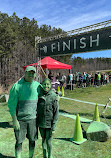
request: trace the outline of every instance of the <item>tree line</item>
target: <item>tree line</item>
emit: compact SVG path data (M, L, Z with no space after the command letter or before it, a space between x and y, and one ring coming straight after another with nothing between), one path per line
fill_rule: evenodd
M0 11L0 85L2 85L6 87L18 80L24 73L23 66L36 62L35 55L35 36L44 37L52 36L55 35L60 34L64 32L61 28L57 28L53 27L53 28L49 25L44 24L44 25L39 26L37 20L34 19L34 18L30 20L29 18L25 17L24 17L21 19L17 16L15 12L14 12L12 16L10 16L6 13L1 13Z
M72 59L72 67L74 71L74 72L78 72L78 71L82 72L86 71L85 72L97 71L104 70L111 70L111 58L101 58L103 57L98 58L94 58L84 59L80 57L79 57Z
M89 58L85 59L80 57L77 57L71 58L71 55L66 55L65 57L64 55L62 59L61 56L55 57L54 58L59 61L64 63L67 64L71 65L72 69L73 74L74 73L79 72L99 72L97 71L108 72L106 73L111 74L111 58L102 58L104 57L97 58L99 57L95 58ZM61 70L64 74L65 71L65 73L68 71L62 70Z
M35 36L46 37L56 35L64 32L61 28L57 28L53 27L52 29L51 25L48 25L44 24L39 27L37 20L34 19L34 17L31 21L29 18L25 17L24 17L21 19L17 16L15 12L14 12L12 16L9 16L8 14L0 12L0 54L6 53L10 53L13 52L15 44L19 42L20 40L25 45L30 45L34 47L35 43Z

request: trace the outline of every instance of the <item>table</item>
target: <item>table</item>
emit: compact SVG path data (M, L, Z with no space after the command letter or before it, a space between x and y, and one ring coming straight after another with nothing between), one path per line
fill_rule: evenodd
M60 88L60 82L58 81L54 82L51 82L52 88L56 89L57 90L59 85Z

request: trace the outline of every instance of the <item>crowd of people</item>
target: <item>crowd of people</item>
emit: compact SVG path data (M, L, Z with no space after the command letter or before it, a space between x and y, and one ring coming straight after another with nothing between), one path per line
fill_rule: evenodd
M97 86L104 85L108 83L109 83L109 75L104 73L97 72L94 74L91 73L91 74L85 72L81 73L82 72L78 72L71 74L69 73L67 77L67 85L73 83L71 84L75 84L77 88L82 87Z
M59 73L58 72L55 76L52 72L49 72L48 78L51 79L52 83L53 82L59 81L60 82L60 86L61 88L64 84L66 86L63 86L67 88L69 84L70 85L72 84L76 86L74 87L81 88L79 87L83 88L82 87L97 86L104 85L108 83L109 83L109 75L105 73L95 72L96 73L92 73L82 72L84 73L78 72L74 73L70 73L67 75Z
M48 78L53 82L60 82L60 89L66 82L66 76L65 75L60 73L60 72L56 74L57 73L54 74L50 71L48 75Z

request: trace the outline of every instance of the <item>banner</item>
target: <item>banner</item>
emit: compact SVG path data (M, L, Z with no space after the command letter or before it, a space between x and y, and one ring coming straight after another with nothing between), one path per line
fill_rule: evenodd
M89 32L82 33L77 35L69 36L62 38L60 38L52 40L45 42L39 43L39 48L41 56L46 56L61 55L70 54L86 52L94 51L99 50L111 49L111 27L107 27L105 28L100 29L96 30L93 30Z

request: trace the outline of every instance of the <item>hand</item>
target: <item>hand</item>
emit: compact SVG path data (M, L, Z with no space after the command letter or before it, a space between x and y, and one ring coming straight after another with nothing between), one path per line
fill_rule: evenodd
M18 120L14 120L13 123L13 128L16 130L20 130L20 125Z
M59 102L60 98L59 94L57 97L57 101Z
M55 132L56 131L52 131L52 136L54 136Z

